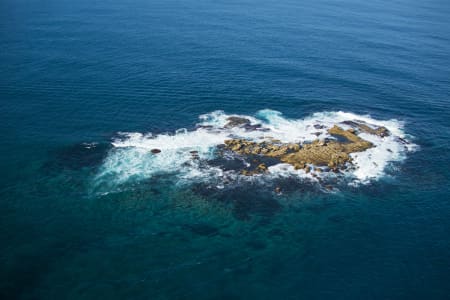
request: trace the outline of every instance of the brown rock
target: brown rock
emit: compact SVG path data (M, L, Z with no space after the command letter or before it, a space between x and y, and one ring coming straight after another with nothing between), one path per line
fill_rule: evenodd
M262 163L258 165L257 169L263 172L266 172L268 170L267 166L263 163Z
M250 176L253 174L249 171L244 169L245 170L241 170L241 174L245 176Z
M232 146L231 149L232 151L237 152L241 149L243 145L241 144L236 144Z
M296 151L300 150L300 146L297 144L289 144L288 149L292 151Z
M331 169L336 171L340 168L344 168L346 163L352 161L350 154L356 152L360 152L373 147L373 144L363 139L356 135L354 130L344 130L338 126L334 126L327 131L331 134L344 137L348 142L316 140L309 144L305 144L301 147L297 144L282 144L271 142L264 142L258 143L251 141L240 139L225 140L225 146L232 151L241 154L256 154L279 159L283 162L293 165L295 169L305 169L307 164L311 164L315 166L327 166ZM311 171L310 167L307 172Z
M255 154L259 154L261 151L261 147L260 146L256 146L252 149L252 153Z

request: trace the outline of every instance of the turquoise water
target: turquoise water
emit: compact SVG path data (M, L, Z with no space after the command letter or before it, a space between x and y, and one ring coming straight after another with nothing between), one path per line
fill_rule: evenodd
M450 270L450 168L450 5L444 1L318 1L117 1L39 1L5 0L0 2L0 130L2 143L0 149L0 295L2 299L76 299L81 298L144 299L448 299ZM155 162L139 150L147 141L144 137L131 147L117 147L117 142L133 142L120 133L180 137L180 127L194 133L202 115L217 111L263 119L268 109L282 113L282 122L302 122L317 113L342 111L384 122L391 120L417 148L385 161L383 172L363 183L352 184L346 178L335 182L331 191L307 179L292 175L260 180L235 179L230 185L220 186L221 176L186 176L176 155L164 158L155 172ZM187 144L200 147L210 141L197 136ZM282 187L282 194L273 193L276 186Z

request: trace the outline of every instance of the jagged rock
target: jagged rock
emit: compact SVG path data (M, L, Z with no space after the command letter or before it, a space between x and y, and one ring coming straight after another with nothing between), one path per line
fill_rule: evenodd
M262 129L261 124L259 124L251 125L250 123L246 123L245 125L244 123L244 127L246 131L251 131L260 130Z
M244 169L245 170L241 170L241 174L245 176L250 176L253 174L249 171Z
M300 150L300 146L297 144L289 144L288 149L293 151L297 151Z
M259 171L265 172L269 169L267 167L264 163L260 163L262 164L259 164L257 168Z
M261 147L259 146L255 146L253 149L252 153L255 154L259 154L261 151Z
M341 169L345 168L346 164L352 161L350 154L356 152L361 152L373 147L373 144L363 139L356 135L354 130L344 130L337 126L328 129L328 133L344 138L346 142L341 142L333 140L315 140L309 144L304 144L301 148L299 144L290 143L284 144L276 140L267 141L259 143L242 139L233 139L225 141L225 147L234 152L244 155L260 155L278 159L283 162L293 165L295 169L303 169L307 172L312 171L309 165L320 166L326 166L331 170L337 172ZM244 170L243 175L251 175L252 171ZM267 171L267 167L262 170L258 166L257 170L262 171ZM317 172L325 171L321 169Z
M226 128L238 127L246 125L250 125L250 120L246 118L245 118L233 116L227 118L228 123L225 125L225 129Z
M231 146L231 150L235 152L239 151L241 147L240 145L236 145L232 147Z
M295 163L293 164L294 168L294 169L298 170L300 169L304 169L306 166L307 165L303 162L298 162L300 163Z
M389 136L390 134L389 130L385 127L381 126L374 128L371 127L367 125L362 122L350 121L344 121L343 124L349 125L358 129L362 132L363 132L383 137Z

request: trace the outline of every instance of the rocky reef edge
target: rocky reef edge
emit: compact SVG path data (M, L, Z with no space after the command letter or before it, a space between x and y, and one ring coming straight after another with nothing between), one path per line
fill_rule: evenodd
M232 152L238 155L252 157L253 161L257 163L253 168L245 168L241 170L241 174L250 176L255 174L268 172L268 166L263 162L265 158L275 159L278 162L290 164L297 170L302 169L308 174L312 169L316 172L338 172L353 167L351 153L362 152L375 146L372 143L358 136L359 133L365 133L381 137L390 136L389 130L384 127L370 127L362 122L348 121L344 124L351 128L345 130L339 126L335 125L327 130L329 134L332 138L316 139L309 143L284 143L276 139L268 138L261 142L257 142L241 138L229 139L224 141L224 149ZM228 120L227 127L241 126L247 126L251 122L244 118L233 117Z

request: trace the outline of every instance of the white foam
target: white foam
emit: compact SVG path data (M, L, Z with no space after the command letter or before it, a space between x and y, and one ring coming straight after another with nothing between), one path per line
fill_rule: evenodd
M217 111L199 116L200 122L195 130L180 129L173 134L163 134L121 133L119 137L111 143L114 147L105 160L96 178L100 182L105 180L115 183L123 183L133 179L141 180L160 174L173 174L180 183L215 181L220 182L225 177L239 176L229 171L224 173L220 168L208 165L207 161L214 158L217 147L223 144L225 140L232 138L244 138L249 140L260 141L272 138L286 142L305 143L316 139L331 138L327 130L337 124L345 129L350 127L341 122L348 121L361 121L370 126L384 126L391 132L391 136L381 137L369 134L359 133L360 137L371 142L376 146L363 152L352 154L355 169L346 171L346 176L360 183L366 183L384 176L388 165L392 163L405 159L407 152L415 150L417 146L408 141L403 129L403 123L394 119L382 121L374 119L367 115L361 115L345 112L324 112L316 113L303 119L287 119L279 112L266 109L257 112L255 116L235 115L228 115L222 111ZM268 179L274 176L284 177L293 176L315 179L311 174L307 174L302 170L295 170L291 165L279 164L269 167ZM243 127L225 128L229 116L237 116L249 119L252 126L260 124L261 128L254 130L248 130ZM199 160L193 160L190 151L197 151ZM162 150L157 154L151 154L152 149Z

